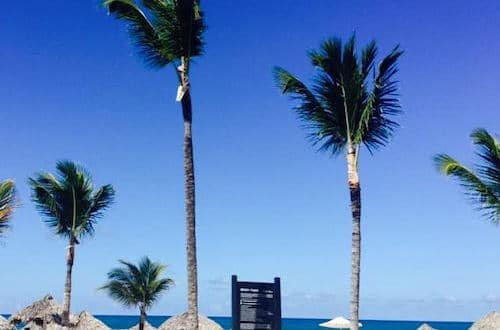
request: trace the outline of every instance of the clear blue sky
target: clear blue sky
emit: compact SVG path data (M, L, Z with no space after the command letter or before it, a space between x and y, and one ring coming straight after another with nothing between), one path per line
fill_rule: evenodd
M230 315L230 274L249 280L271 280L275 276L282 276L284 316L325 317L348 313L350 274L350 222L345 160L318 153L308 144L286 98L273 85L271 66L278 64L306 79L314 73L304 53L331 35L346 38L355 30L361 45L375 37L383 55L399 42L406 52L400 64L401 98L405 113L400 119L402 126L391 145L371 157L365 151L360 166L363 194L363 239L361 299L361 318L470 320L500 306L499 266L500 230L482 220L466 202L458 186L435 172L431 159L434 153L445 151L468 163L474 159L468 133L478 126L499 133L500 89L500 3L495 0L475 2L459 1L206 1L204 5L208 26L206 56L197 60L192 72L198 223L200 304L203 314ZM112 183L117 189L116 203L98 226L95 237L78 246L74 271L73 310L87 309L95 313L130 313L96 290L119 257L134 261L144 255L169 264L169 273L178 283L153 310L153 314L173 314L184 310L186 304L182 148L182 124L180 106L175 102L176 82L172 67L159 72L148 70L136 56L123 25L109 17L96 1L26 1L3 2L4 15L0 23L0 102L2 154L0 178L13 177L18 183L22 207L14 214L13 229L0 247L0 311L9 313L51 291L61 301L64 277L66 242L50 233L31 203L25 179L38 170L53 170L57 159L73 159L88 167L98 184Z

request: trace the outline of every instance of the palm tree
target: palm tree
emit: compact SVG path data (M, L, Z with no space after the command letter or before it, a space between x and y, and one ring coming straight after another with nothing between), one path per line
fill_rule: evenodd
M48 226L54 230L55 234L68 239L69 243L67 258L67 268L65 284L62 320L63 324L69 324L72 270L75 254L75 247L83 238L94 235L96 222L102 217L105 210L110 206L114 199L115 191L111 185L105 185L95 191L90 174L83 168L70 161L59 161L56 167L57 171L56 175L49 173L39 173L33 178L27 179L32 190L32 199Z
M2 235L9 226L9 222L15 207L16 207L16 200L15 185L13 180L6 180L0 183L0 235Z
M447 154L439 154L434 157L435 163L439 171L448 176L452 176L457 179L464 188L468 197L474 202L485 217L495 224L500 224L500 141L490 134L484 129L475 129L470 136L473 142L478 148L477 154L483 163L475 165L475 171L463 165Z
M168 290L173 284L173 280L169 278L160 278L160 275L165 271L166 267L158 262L152 262L148 257L143 257L137 266L126 261L120 260L122 267L112 269L108 274L108 282L99 289L106 290L110 297L128 307L139 307L140 315L139 330L143 330L146 319L146 312L158 299L163 291Z
M112 15L128 23L129 31L132 38L146 64L154 68L162 68L170 64L174 65L180 85L177 92L177 100L181 102L184 124L184 161L185 183L186 235L188 286L188 326L190 330L198 330L198 290L195 222L195 182L192 133L192 108L190 82L189 78L191 59L202 55L204 46L203 37L205 26L201 9L198 0L142 0L145 11L131 0L105 0L104 4Z
M397 82L394 78L397 71L397 61L402 53L398 45L380 63L375 70L375 59L377 55L377 45L373 40L363 49L359 58L355 48L355 39L354 34L344 46L339 38L328 39L322 43L319 50L310 51L308 55L313 65L317 70L310 87L281 67L275 67L274 73L277 84L284 94L288 94L299 103L294 109L298 116L306 125L310 132L309 138L313 144L333 155L345 154L347 162L348 183L350 194L353 228L352 237L352 271L351 294L352 329L358 330L361 232L360 224L361 216L361 193L358 172L358 163L361 145L364 145L370 153L387 144L392 136L394 129L399 125L392 119L401 112L397 91ZM369 77L372 73L375 79L371 82Z

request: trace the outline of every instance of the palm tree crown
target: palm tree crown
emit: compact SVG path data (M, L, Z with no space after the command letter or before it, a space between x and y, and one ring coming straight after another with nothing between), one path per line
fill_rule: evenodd
M95 191L93 185L91 177L86 170L70 161L62 161L57 163L57 176L50 173L41 173L28 180L32 188L32 199L43 216L45 221L49 227L53 228L58 235L70 238L72 236L77 239L94 234L94 226L98 219L102 217L103 211L109 207L113 201L115 192L111 185L105 185Z
M205 27L202 17L203 17L198 1L192 0L142 0L144 11L132 0L105 0L104 4L115 17L128 21L130 35L134 41L142 58L152 67L160 68L171 63L178 65L183 57L188 59L203 54L203 34Z
M9 221L11 218L13 211L15 207L16 200L15 187L14 181L10 180L5 180L7 181L0 182L0 236L9 226Z
M478 148L477 154L482 162L481 164L475 165L475 171L462 164L447 154L442 154L436 155L434 159L437 167L444 175L455 177L465 189L468 196L473 202L478 204L478 208L486 218L496 224L500 224L500 141L491 135L484 129L476 129L470 135L473 142Z
M360 58L356 52L355 45L355 38L353 35L344 46L339 38L329 39L323 42L319 50L309 51L309 57L312 63L318 70L310 87L281 67L276 67L274 71L276 82L285 94L289 94L300 103L295 108L297 113L311 131L310 137L313 144L320 144L320 149L329 150L335 155L348 147L356 147L363 144L371 151L386 144L392 135L393 131L398 125L391 117L400 113L400 106L397 96L397 81L393 79L397 71L397 61L402 52L397 45L380 63L377 70L374 70L377 51L376 43L372 41L362 50ZM370 73L374 73L374 81L369 81Z
M147 309L151 307L158 299L162 292L169 289L173 284L173 280L169 278L160 278L161 274L165 271L166 267L160 263L152 262L149 258L145 257L140 260L137 266L127 261L119 260L122 265L122 267L112 269L107 275L108 281L101 289L107 291L110 297L128 307L143 306Z

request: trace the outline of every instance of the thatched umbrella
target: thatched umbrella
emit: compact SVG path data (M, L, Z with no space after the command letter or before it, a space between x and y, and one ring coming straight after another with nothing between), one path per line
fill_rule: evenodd
M187 323L187 312L179 315L171 317L160 326L157 330L188 330ZM199 330L224 330L220 325L206 317L198 314L199 326Z
M491 312L473 324L469 329L472 330L496 330L500 329L500 312Z
M110 330L110 328L104 324L104 323L93 316L89 313L85 311L84 311L79 314L78 319L78 321L74 327L70 329L81 330L86 330L90 329L95 330Z
M151 324L146 321L145 320L144 329L145 330L156 330L156 328L154 328ZM129 329L130 330L139 330L139 324L138 324L134 326Z
M0 315L0 330L11 330L15 329L13 325L12 325L4 318Z
M419 330L438 330L434 328L433 328L426 323L422 324L419 328L416 329Z
M57 304L54 299L51 295L46 295L42 300L37 301L15 314L11 316L9 320L11 324L15 324L22 323L26 324L31 323L38 326L42 326L46 325L50 323L59 323L60 319L60 314L62 310L62 306Z

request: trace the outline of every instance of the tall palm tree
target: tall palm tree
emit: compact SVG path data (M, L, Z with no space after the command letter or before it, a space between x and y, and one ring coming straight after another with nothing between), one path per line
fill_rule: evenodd
M126 261L119 260L123 267L115 268L108 272L108 282L99 289L106 290L110 297L128 307L139 307L140 315L139 330L144 330L146 318L146 312L159 298L162 292L168 290L173 284L173 280L169 278L160 278L161 274L165 271L166 267L158 262L152 262L149 258L145 257L140 260L137 266Z
M474 166L475 170L470 169L447 154L439 154L434 157L435 163L439 171L448 176L452 176L458 180L465 190L467 195L473 202L477 204L477 208L482 212L485 217L495 224L500 224L500 141L485 130L480 128L473 131L470 136L473 142L478 148L477 154L482 162Z
M9 222L15 207L16 207L16 202L15 185L13 180L6 180L0 183L0 235L2 235L9 226Z
M148 65L154 68L162 68L170 64L174 65L180 85L177 94L177 100L181 102L184 124L184 161L185 183L185 201L186 217L188 292L188 325L190 330L198 330L198 293L195 218L195 182L192 133L192 109L189 73L192 58L202 56L204 47L203 36L205 26L201 9L198 0L142 0L145 11L131 0L105 0L104 4L112 14L128 23L130 35L138 49L141 56Z
M312 64L317 70L310 87L281 67L275 67L274 73L277 84L284 94L288 94L299 103L294 109L298 116L306 125L310 132L309 138L320 150L329 152L333 155L345 154L347 162L348 183L350 194L353 227L352 238L352 271L351 294L352 329L358 329L359 311L360 258L361 238L361 193L358 166L360 148L363 144L370 153L387 144L392 136L394 130L398 125L393 118L401 112L397 91L397 82L394 78L397 71L397 61L402 53L397 45L379 64L375 70L375 59L377 55L377 46L373 40L362 50L360 58L355 49L355 39L354 35L343 45L340 39L332 38L323 42L318 50L312 51L308 54ZM375 79L371 82L369 77L372 73Z
M96 222L103 216L104 212L113 202L115 193L114 188L110 185L104 185L95 191L90 174L82 167L70 161L59 161L56 167L56 175L49 173L39 173L33 178L29 178L28 182L32 190L32 199L44 219L45 223L58 235L68 239L69 243L67 258L67 267L64 292L63 312L62 317L63 324L69 324L72 271L75 255L75 247L83 238L94 235Z

